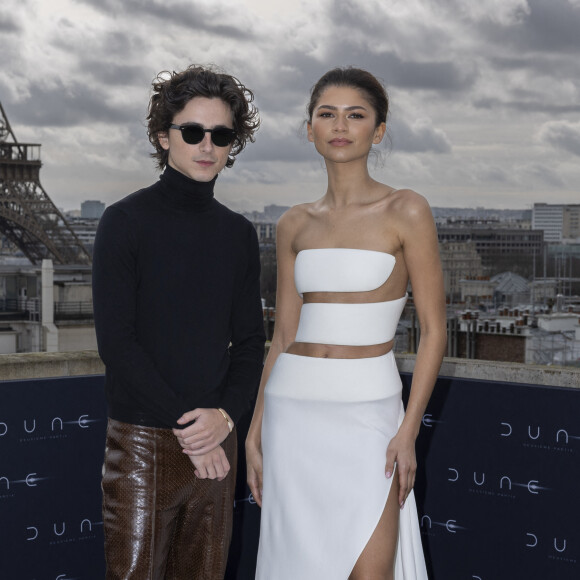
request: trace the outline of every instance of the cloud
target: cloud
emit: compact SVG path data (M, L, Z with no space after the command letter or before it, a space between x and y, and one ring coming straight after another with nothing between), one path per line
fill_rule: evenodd
M476 2L466 2L463 0L453 0L450 4L452 10L458 14L460 18L470 21L474 21L480 23L483 21L491 22L503 26L508 26L520 24L530 15L531 9L530 4L528 0L479 0Z
M572 122L561 120L563 121L552 121L544 123L539 129L536 135L537 141L543 144L546 144L580 157L580 122Z
M427 118L418 118L410 125L400 119L392 120L389 124L389 131L393 144L393 149L399 152L431 152L441 154L450 153L452 149L451 142L443 130L433 126L431 119Z
M565 52L576 52L580 47L580 36L578 32L580 28L580 9L572 4L567 0L528 0L531 8L529 17L523 30L522 39L529 46L533 46L535 50L541 49L550 51Z
M244 11L216 2L209 5L187 1L149 0L145 1L139 0L77 0L107 14L138 20L148 17L157 21L162 22L164 26L171 25L189 29L194 37L199 37L209 33L240 41L253 39L251 22L248 17L244 17ZM234 24L227 24L228 20L234 21Z
M474 174L481 183L489 183L501 185L506 185L514 183L512 177L508 170L496 164L492 165L487 165L479 162L475 169Z
M0 12L0 33L13 34L20 32L22 28L20 24L16 18L12 14Z
M526 9L516 10L517 18L505 21L481 21L476 32L501 47L510 46L524 52L533 51L542 51L572 54L580 48L580 36L578 32L580 25L580 10L568 0L529 0L521 3L527 5ZM469 4L474 6L479 3Z
M536 98L527 101L521 100L502 100L497 98L487 97L474 100L473 105L477 108L491 110L508 109L514 111L534 113L562 114L580 112L580 103L561 104L543 100L541 95L536 95Z
M82 82L71 82L68 86L63 84L61 80L54 80L51 86L47 86L43 83L36 82L29 85L27 98L11 103L7 114L18 124L39 127L69 127L94 122L121 123L131 123L136 121L136 111L129 105L124 106L115 104L109 104L105 97L106 91L100 92L92 89Z
M135 65L115 63L109 63L102 60L92 59L89 58L83 61L81 66L89 72L96 85L105 93L110 89L111 85L126 87L128 85L138 85L142 86L149 81L151 75L149 69L141 65Z
M310 161L317 155L312 144L301 138L298 132L290 132L282 135L260 130L257 136L255 144L249 144L243 154L246 161L261 161L265 162L272 161L294 162L301 161Z
M475 199L520 205L529 203L528 191L564 200L576 197L580 170L577 163L580 102L580 0L481 0L477 2L418 0L320 0L316 3L300 0L280 6L260 0L2 0L0 11L0 98L16 134L24 140L43 143L43 183L60 206L85 195L107 201L144 185L155 176L144 125L152 78L161 70L181 70L191 63L215 63L241 79L254 91L264 124L223 183L234 199L243 188L244 199L270 203L309 198L312 191L324 191L326 179L322 160L300 132L311 87L321 75L334 66L354 65L367 69L383 80L394 104L389 126L393 150L382 167L372 169L382 180L424 191L435 205L455 197L457 206Z
M530 180L531 187L536 189L545 185L559 189L565 187L565 182L562 175L557 170L552 167L548 167L546 164L538 162L533 162L522 166L516 167L516 171L526 178Z
M106 25L98 19L94 22L84 20L79 17L73 18L59 18L54 27L47 35L47 44L60 52L63 56L73 52L74 56L73 60L79 73L90 75L94 66L101 68L144 67L143 56L148 53L150 47L145 38L141 37L134 29L126 30L117 23L106 20Z
M396 86L409 89L416 89L451 92L465 90L472 86L477 77L477 69L469 63L464 66L450 60L429 58L422 60L402 59L396 51L390 50L379 51L367 46L353 44L347 41L333 43L331 51L333 62L338 64L359 66L366 69L383 79L387 86Z

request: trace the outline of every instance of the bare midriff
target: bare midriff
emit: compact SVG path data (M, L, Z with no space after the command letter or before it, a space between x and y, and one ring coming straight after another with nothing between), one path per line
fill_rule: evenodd
M323 358L352 359L378 357L386 354L393 349L394 340L385 343L367 346L334 345L300 342L294 342L286 349L286 353L296 355Z
M285 352L289 354L321 358L352 359L378 357L388 353L393 349L394 339L384 343L360 346L324 344L303 342L292 342ZM379 289L367 292L313 292L305 293L303 297L304 304L313 303L341 303L345 304L378 302L393 299L384 290L384 286Z

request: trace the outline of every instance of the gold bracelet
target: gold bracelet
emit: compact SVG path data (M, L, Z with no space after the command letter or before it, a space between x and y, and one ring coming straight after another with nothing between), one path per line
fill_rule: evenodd
M233 429L234 425L233 421L229 418L225 411L221 408L218 408L218 410L222 415L226 421L229 429L230 434L231 433Z

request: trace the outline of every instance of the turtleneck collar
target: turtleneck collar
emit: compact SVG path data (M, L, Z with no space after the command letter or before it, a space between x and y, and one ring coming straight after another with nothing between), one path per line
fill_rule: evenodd
M205 211L211 207L214 197L214 188L217 176L212 180L208 182L200 182L190 178L172 167L167 165L164 171L160 176L161 188L163 198L172 206L181 209L195 211Z

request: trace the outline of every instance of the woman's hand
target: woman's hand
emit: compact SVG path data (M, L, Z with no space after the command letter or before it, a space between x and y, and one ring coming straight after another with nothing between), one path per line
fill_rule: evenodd
M263 467L263 462L261 449L257 446L246 442L247 481L247 483L254 498L257 504L261 507L262 505Z
M396 470L399 480L399 503L401 510L406 500L414 485L417 466L415 451L415 439L400 432L392 438L387 448L385 474L388 479L393 475L396 466Z

